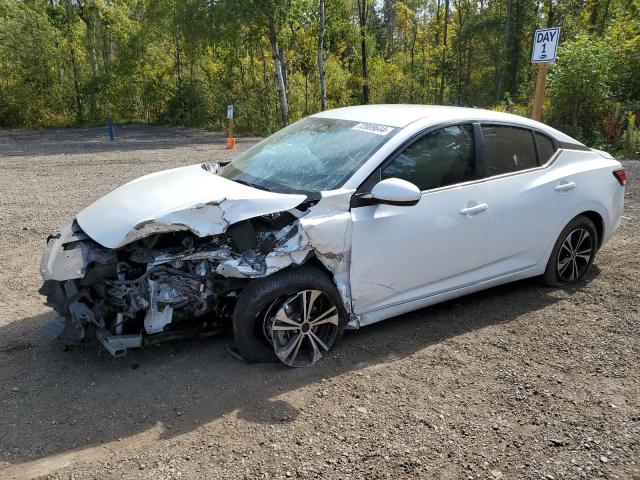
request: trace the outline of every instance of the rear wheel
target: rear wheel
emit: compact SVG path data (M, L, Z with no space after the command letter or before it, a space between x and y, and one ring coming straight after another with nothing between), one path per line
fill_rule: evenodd
M346 325L347 315L340 296L332 281L323 271L313 266L304 266L279 272L263 279L252 282L240 295L234 311L233 328L236 345L241 355L249 361L269 361L278 360L287 365L294 367L308 366L318 361L333 348L340 338Z
M578 216L569 223L561 233L556 243L549 259L543 279L548 286L560 286L574 284L582 280L592 264L597 250L598 242L597 232L593 223L588 217Z

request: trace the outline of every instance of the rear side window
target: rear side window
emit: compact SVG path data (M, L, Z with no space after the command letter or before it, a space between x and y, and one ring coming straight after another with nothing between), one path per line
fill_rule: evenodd
M473 132L473 127L467 124L446 127L427 134L408 147L389 163L381 172L381 179L394 178L403 179L415 184L422 191L463 182L476 178Z
M504 126L482 125L482 129L484 144L484 157L486 172L486 176L493 176L532 168L537 166L536 152L534 142L533 135L530 130L516 127Z
M547 136L538 132L535 132L535 136L538 152L538 159L540 165L545 164L552 157L556 150L553 141Z

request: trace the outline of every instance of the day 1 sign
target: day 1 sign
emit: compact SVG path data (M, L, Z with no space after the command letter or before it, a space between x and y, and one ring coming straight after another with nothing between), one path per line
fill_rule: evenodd
M556 58L556 51L560 35L560 28L550 28L546 29L537 30L534 35L531 63L553 63Z
M542 109L547 72L550 64L556 60L556 52L560 34L560 28L548 28L535 31L533 40L532 57L531 61L538 64L538 69L532 114L532 118L537 121L541 120Z

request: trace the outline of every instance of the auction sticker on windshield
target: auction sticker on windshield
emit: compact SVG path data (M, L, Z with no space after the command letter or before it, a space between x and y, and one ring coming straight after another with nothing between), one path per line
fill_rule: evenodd
M384 136L394 130L394 128L387 126L378 124L368 123L360 123L351 128L352 130L356 130L375 134Z

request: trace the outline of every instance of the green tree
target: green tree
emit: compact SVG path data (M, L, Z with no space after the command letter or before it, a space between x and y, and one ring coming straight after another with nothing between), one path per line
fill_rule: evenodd
M619 149L631 115L640 116L640 4L635 0L283 0L5 0L0 0L0 127L102 124L110 116L117 122L158 122L209 128L224 128L226 104L234 103L238 129L263 136L316 110L370 102L442 103L501 109L528 115L536 71L529 62L532 34L537 27L562 26L561 45L557 63L550 68L549 94L544 113L547 121L589 142L611 142L610 149Z
M557 64L552 69L549 80L550 106L550 120L573 135L588 141L594 140L597 127L603 115L611 106L611 94L610 81L612 53L607 39L595 39L585 35L580 35L573 41L567 41L560 47Z

